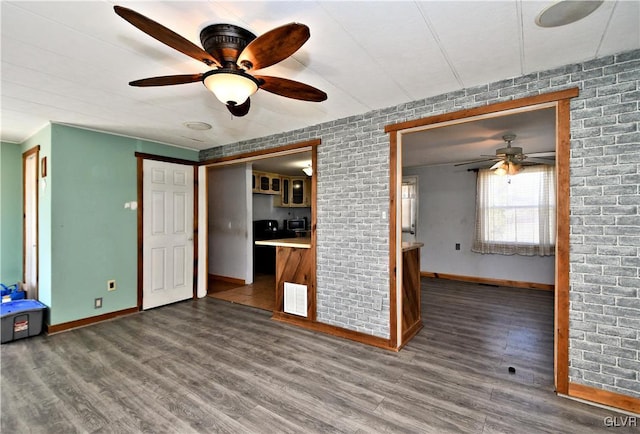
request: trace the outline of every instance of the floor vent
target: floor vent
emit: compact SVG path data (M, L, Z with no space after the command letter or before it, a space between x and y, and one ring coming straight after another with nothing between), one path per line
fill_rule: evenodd
M288 282L284 282L284 312L304 317L307 317L307 286Z

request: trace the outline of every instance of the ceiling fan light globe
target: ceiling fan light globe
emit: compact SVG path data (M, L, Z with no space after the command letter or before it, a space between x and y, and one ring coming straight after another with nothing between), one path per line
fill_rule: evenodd
M206 74L203 80L204 85L214 94L219 101L225 104L239 105L243 104L246 100L258 90L258 82L251 76L242 72L230 70L229 71L219 70L213 70Z
M507 172L509 175L514 175L518 173L522 170L522 166L519 164L513 163L509 163L508 167Z
M499 176L503 176L507 174L507 170L502 166L501 166L496 169L495 168L494 174L498 175Z

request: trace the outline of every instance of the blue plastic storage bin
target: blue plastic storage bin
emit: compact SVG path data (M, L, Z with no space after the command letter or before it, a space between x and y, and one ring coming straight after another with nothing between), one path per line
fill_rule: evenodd
M27 299L25 300L19 300L11 301L0 304L1 330L1 344L15 340L37 335L42 332L43 316L46 306L42 303L36 300Z
M2 302L4 303L9 301L16 300L25 299L25 292L18 289L18 284L16 284L9 286L0 283L0 294L2 297Z

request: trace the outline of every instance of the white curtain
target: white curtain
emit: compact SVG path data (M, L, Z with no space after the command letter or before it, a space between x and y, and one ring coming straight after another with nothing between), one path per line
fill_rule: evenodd
M555 169L552 165L526 166L523 171L513 176L499 176L489 170L479 170L477 180L476 217L476 228L472 251L482 253L489 253L511 255L515 254L530 256L552 256L555 252L556 218L556 184Z

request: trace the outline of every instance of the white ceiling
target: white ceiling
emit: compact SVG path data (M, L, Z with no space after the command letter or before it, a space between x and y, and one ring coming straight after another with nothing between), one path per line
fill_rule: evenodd
M640 47L640 1L607 1L586 19L560 28L539 28L533 23L537 14L552 2L544 1L507 0L467 2L444 1L392 2L297 1L227 2L132 2L126 1L38 2L2 1L1 140L21 143L49 122L62 123L196 149L202 149L287 131L427 97ZM132 8L199 45L199 31L208 24L225 22L242 26L258 35L278 26L295 21L309 25L312 38L290 58L259 73L298 80L326 91L329 100L319 103L297 101L261 91L253 96L251 112L243 118L232 118L223 105L199 83L151 88L128 87L128 81L154 76L205 72L206 66L156 41L115 14L112 6L116 4ZM182 124L191 121L207 122L214 127L209 131L192 131Z
M252 166L253 170L258 171L274 173L293 176L304 176L303 168L311 166L312 160L311 151L306 151L282 156L265 158L253 161Z

